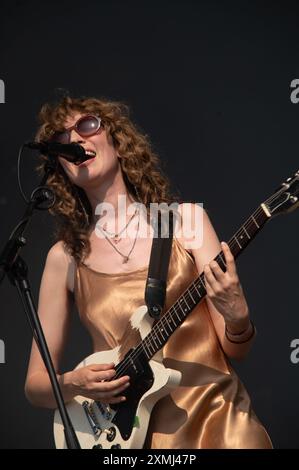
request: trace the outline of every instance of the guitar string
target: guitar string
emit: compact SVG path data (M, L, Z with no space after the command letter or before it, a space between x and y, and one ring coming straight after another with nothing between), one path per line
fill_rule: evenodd
M178 302L179 298L175 303L161 318L151 330L150 332L136 347L131 354L120 363L121 365L113 379L114 380L122 375L131 365L130 361L138 356L141 352L145 352L144 345L150 341L148 337L155 333L160 332L159 327L163 325L163 321L167 321L164 317L167 315L171 316L174 312L182 322L182 319L178 315L174 306ZM239 245L235 238L242 234L242 228L249 228L252 224L252 220L256 218L260 215L265 213L263 207L262 209L261 204L255 211L236 232L228 243L231 249L234 244ZM205 286L201 278L203 274L203 271L186 289L183 294L181 294L180 298L184 298L187 292L198 293L195 284L200 282L205 290L206 290ZM276 197L281 193L285 191L284 187L264 202L264 204L270 203ZM206 296L206 291L202 296L201 300ZM222 257L222 251L214 258L217 258L220 254ZM190 308L187 303L188 309ZM162 345L159 350L164 346ZM187 312L187 315L191 312ZM195 305L198 303L197 301Z

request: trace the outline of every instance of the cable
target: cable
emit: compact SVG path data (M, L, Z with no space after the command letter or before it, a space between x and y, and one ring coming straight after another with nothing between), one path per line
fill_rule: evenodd
M21 179L21 161L22 153L24 149L25 145L22 145L19 150L18 154L17 165L17 175L19 190L21 194L22 197L27 204L29 203L29 201L26 196L22 186Z

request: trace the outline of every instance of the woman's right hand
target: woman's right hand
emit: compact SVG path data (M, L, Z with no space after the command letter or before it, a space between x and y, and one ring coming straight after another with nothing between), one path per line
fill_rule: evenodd
M93 364L71 371L64 375L64 385L70 387L74 396L80 395L94 400L109 404L119 403L127 399L122 395L118 395L129 387L129 376L124 376L115 380L111 380L117 372L113 368L115 363L110 363L108 364Z

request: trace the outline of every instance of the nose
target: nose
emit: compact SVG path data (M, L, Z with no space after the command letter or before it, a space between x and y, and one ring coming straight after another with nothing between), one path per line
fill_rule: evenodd
M70 143L79 143L77 144L85 143L85 141L81 139L83 138L77 133L75 129L73 129L70 134Z

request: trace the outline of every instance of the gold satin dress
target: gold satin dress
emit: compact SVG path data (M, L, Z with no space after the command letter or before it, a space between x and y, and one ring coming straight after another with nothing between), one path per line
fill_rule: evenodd
M182 372L182 383L168 395L159 400L152 411L145 447L155 449L207 449L272 448L271 441L265 429L259 421L252 409L250 399L243 385L231 366L220 345L205 299L190 314L184 322L172 335L163 349L163 361L166 366ZM134 345L134 334L130 335L130 317L139 306L144 305L144 293L148 270L148 266L126 273L111 274L98 272L81 263L76 269L75 292L75 300L81 320L91 335L95 352L109 350L121 345L124 352ZM165 311L169 308L198 275L194 259L174 237L169 267Z

